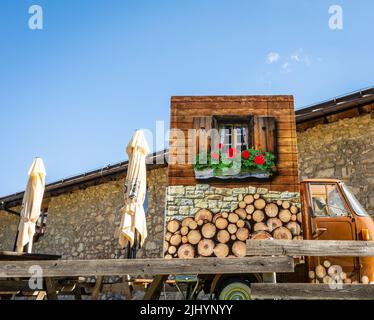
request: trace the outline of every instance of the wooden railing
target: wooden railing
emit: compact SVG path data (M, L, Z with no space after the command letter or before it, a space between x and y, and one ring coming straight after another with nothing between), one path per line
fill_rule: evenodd
M247 240L247 256L374 256L374 241L346 241L324 240L297 240L299 241L291 240Z

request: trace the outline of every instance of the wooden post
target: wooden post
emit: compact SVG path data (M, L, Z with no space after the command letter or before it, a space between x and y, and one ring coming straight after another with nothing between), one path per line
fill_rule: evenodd
M98 300L100 292L101 292L103 283L103 276L98 276L96 279L96 283L91 294L91 300Z
M46 277L48 278L45 278L46 289L47 293L47 299L50 300L58 300L57 293L55 286L54 279L52 278Z
M167 280L168 276L164 275L156 275L154 279L150 286L147 290L143 298L143 300L158 300L163 286L164 281Z

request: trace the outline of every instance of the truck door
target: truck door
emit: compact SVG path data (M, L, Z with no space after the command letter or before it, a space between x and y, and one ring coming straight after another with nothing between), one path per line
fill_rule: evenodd
M340 189L336 183L309 183L309 192L312 216L311 214L311 222L313 238L317 240L356 240L356 232L354 219L341 193ZM358 260L354 257L317 257L313 260L315 264L321 263L325 259L329 260L334 264L342 265L344 271L350 273L357 272L359 269Z

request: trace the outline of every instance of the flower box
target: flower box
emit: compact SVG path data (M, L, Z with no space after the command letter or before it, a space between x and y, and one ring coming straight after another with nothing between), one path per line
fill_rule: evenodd
M195 178L198 180L203 180L215 178L220 179L245 179L250 178L263 179L267 179L271 177L268 173L259 171L247 172L244 171L237 174L222 174L224 173L219 174L219 173L215 174L213 169L198 170L194 169L195 174Z

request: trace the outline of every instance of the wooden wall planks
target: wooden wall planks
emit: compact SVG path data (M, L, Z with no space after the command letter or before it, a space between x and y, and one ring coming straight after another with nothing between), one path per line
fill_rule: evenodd
M277 162L278 172L276 176L269 180L221 181L216 180L209 182L209 184L224 187L238 187L246 185L268 188L275 191L284 191L299 192L299 183L297 157L296 125L294 109L293 96L194 96L172 97L171 102L171 129L179 129L184 133L184 137L170 136L169 185L194 185L199 182L195 179L193 168L191 164L176 163L176 157L181 150L186 150L191 143L191 139L188 138L188 130L193 128L193 118L207 116L227 116L232 115L247 116L251 115L275 117L277 122L278 156ZM187 160L187 156L181 158Z

